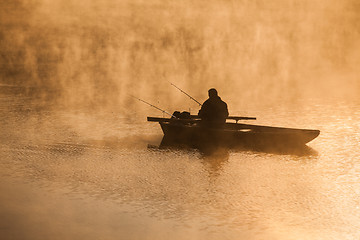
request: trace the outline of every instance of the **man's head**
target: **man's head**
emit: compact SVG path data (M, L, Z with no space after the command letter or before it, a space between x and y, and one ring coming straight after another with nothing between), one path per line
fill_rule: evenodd
M216 89L214 88L212 88L208 90L209 98L213 98L218 96L218 93Z

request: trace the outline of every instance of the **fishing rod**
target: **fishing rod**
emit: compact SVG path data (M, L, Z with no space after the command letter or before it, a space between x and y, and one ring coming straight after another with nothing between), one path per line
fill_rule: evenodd
M145 101L132 95L129 95L132 97L152 107L170 116L174 118L178 118L176 117L172 114L162 109L160 109L160 108Z
M256 120L256 118L254 117L244 117L232 116L228 116L227 119L231 119L236 121L236 123L240 120ZM191 99L197 103L200 105L198 106L202 106L202 104L185 92L181 89L175 85L173 83L169 82L170 84L179 90L186 95ZM198 116L196 115L191 115L192 118L196 118Z
M184 91L175 85L173 83L169 82L170 84L179 90L186 95L191 99L197 103L198 104L200 105L198 106L202 106L202 104L195 99Z

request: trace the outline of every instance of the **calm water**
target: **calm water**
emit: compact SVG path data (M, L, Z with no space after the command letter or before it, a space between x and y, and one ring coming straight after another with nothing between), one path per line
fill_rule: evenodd
M163 133L158 124L146 122L146 114L140 115L140 119L122 117L119 113L112 111L67 110L37 103L36 98L25 95L23 89L3 86L0 96L0 192L0 235L8 239L288 239L360 239L360 156L359 152L360 132L360 104L341 102L335 104L317 100L295 106L277 105L270 109L254 109L250 114L259 117L257 123L280 126L321 129L321 135L309 144L310 151L281 153L221 149L209 155L190 149L157 149Z

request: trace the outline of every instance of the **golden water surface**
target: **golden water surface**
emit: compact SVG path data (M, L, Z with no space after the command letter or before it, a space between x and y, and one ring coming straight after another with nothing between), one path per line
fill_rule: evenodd
M268 122L280 126L320 128L322 134L309 144L307 151L283 152L264 152L230 149L220 149L211 154L206 154L194 149L157 149L162 136L161 130L157 123L147 123L144 119L129 119L110 112L90 112L86 110L58 110L40 105L21 94L13 93L0 95L1 116L0 173L0 232L4 239L202 239L355 239L359 237L360 222L359 139L360 127L359 123L360 105L311 105L299 107L293 115L293 108L282 106L275 107L262 115Z

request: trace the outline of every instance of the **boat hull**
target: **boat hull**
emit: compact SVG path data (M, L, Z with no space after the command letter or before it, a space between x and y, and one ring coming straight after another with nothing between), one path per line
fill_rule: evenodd
M168 143L180 143L198 147L210 145L219 145L231 147L240 145L254 147L265 147L270 146L274 147L289 146L295 146L304 145L318 136L320 132L319 130L285 128L243 124L226 123L222 128L214 128L202 126L199 124L180 124L168 122L159 122L164 134L164 140Z

